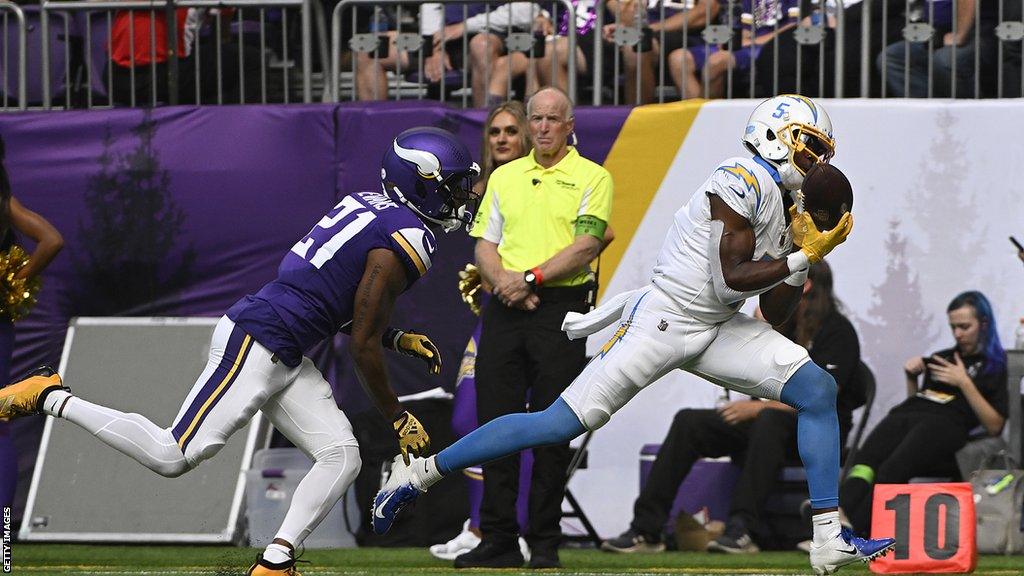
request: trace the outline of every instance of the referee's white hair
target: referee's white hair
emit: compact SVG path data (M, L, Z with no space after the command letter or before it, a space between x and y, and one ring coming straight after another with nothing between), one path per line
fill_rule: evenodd
M563 99L566 106L566 115L564 119L567 120L574 118L574 107L572 102L567 93L563 90L554 86L549 86L540 89L529 98L526 105L527 117L528 118L532 115L533 103L535 98L539 95L546 92L554 92L560 95Z

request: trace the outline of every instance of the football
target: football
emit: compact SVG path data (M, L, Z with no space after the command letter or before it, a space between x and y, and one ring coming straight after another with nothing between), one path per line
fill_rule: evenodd
M802 188L804 210L810 214L815 224L820 231L830 230L836 226L844 213L852 210L853 202L852 186L846 176L837 168L830 164L819 163L813 166L806 174Z

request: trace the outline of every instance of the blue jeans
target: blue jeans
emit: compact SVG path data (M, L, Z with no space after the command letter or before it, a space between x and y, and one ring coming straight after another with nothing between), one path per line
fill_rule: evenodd
M880 72L885 66L887 96L922 98L928 97L928 61L929 53L927 43L909 43L909 62L905 53L907 42L901 41L889 45L877 58L876 64ZM931 52L933 60L932 93L933 97L949 97L951 93L953 46L942 46ZM974 57L975 51L973 42L969 42L965 45L956 48L956 97L962 98L974 97ZM906 91L905 76L909 64L909 95Z

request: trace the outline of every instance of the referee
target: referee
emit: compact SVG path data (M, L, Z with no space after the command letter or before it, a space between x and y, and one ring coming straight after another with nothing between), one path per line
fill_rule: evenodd
M564 92L553 87L538 91L527 103L527 118L534 151L493 171L470 234L477 238L475 259L485 281L493 286L493 296L483 312L481 337L476 364L478 418L481 425L504 414L547 409L580 372L585 362L585 340L569 341L559 327L567 311L586 312L594 295L594 277L588 264L601 252L612 205L612 180L606 169L582 157L567 141L574 130L573 106ZM483 536L479 547L455 559L455 567L522 567L524 560L518 545L519 526L516 510L520 459L517 455L484 465L484 489L480 527ZM570 453L567 445L535 448L525 538L531 549L530 568L559 568L560 519Z

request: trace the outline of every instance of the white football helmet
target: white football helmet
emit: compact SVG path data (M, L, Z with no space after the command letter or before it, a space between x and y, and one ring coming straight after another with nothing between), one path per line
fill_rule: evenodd
M832 124L826 110L804 95L784 94L766 100L757 106L751 114L742 141L749 150L775 166L779 172L784 187L788 190L798 190L801 186L806 172L793 158L798 153L807 155L812 163L827 162L835 153L835 143Z

